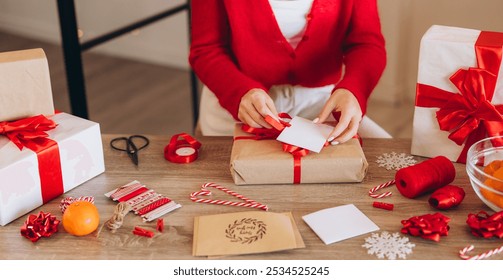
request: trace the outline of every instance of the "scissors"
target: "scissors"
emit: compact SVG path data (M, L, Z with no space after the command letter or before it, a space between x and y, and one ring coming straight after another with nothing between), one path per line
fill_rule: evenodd
M134 164L138 166L138 152L143 149L149 145L149 139L146 137L142 135L131 135L133 136L125 137L118 137L111 140L110 145L113 149L126 152L131 159ZM143 145L139 147L135 144L134 140L136 139L140 139L143 143ZM121 143L124 142L124 144L118 146L117 143Z

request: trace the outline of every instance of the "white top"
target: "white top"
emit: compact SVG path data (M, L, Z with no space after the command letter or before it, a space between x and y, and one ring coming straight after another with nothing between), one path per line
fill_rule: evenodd
M307 23L306 16L310 11L313 1L314 0L268 0L273 11L280 29L283 35L291 45L295 49L300 42L305 31Z

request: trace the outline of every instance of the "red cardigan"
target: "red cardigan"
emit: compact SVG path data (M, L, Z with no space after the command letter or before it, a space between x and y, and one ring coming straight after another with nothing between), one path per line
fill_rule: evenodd
M261 88L267 91L271 86L283 84L300 85L306 87L317 87L333 84L338 88L348 89L356 96L364 114L368 97L380 78L386 63L386 55L383 37L380 30L380 22L377 9L376 0L314 0L311 10L307 17L307 24L304 38L294 50L281 33L268 0L192 0L192 41L189 58L190 64L202 82L216 94L222 106L226 109L237 119L239 104L243 95L253 88ZM343 64L345 74L341 80Z

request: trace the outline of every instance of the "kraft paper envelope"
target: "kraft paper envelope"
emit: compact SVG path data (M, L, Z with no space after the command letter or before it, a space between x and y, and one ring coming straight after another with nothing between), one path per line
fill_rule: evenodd
M48 116L54 114L54 108L48 64L44 51L40 49L25 50L0 53L0 121L10 121L42 114Z
M268 212L249 211L243 212L203 216L195 217L194 224L193 256L214 256L247 254L277 251L305 247L304 243L291 214L292 213L276 213Z

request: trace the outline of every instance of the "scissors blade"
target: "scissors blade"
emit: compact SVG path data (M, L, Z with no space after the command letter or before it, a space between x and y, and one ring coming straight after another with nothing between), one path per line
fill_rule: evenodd
M134 164L138 166L139 160L138 161L138 156L137 152L131 152L130 155L131 159Z

